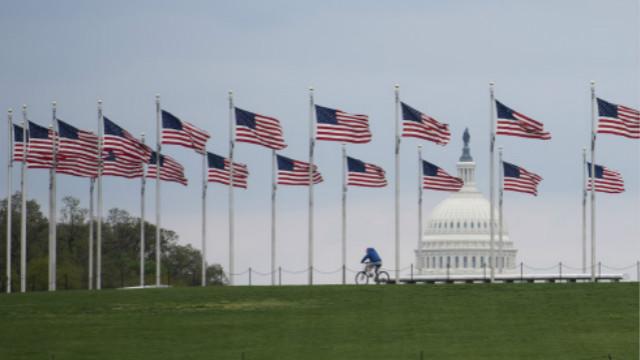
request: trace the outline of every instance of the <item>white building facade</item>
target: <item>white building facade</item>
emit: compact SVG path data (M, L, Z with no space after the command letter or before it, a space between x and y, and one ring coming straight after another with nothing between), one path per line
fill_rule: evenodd
M470 154L469 144L470 136L465 129L463 153L457 164L458 175L464 182L464 186L459 192L453 193L446 199L437 205L427 219L421 241L415 251L417 272L424 275L457 274L489 274L489 263L491 254L490 241L490 203L476 187L475 178L475 169L476 165ZM497 202L494 211L494 250L496 274L502 266L504 273L514 272L516 266L516 250L509 238L506 224L503 220L502 242L498 230L498 215Z

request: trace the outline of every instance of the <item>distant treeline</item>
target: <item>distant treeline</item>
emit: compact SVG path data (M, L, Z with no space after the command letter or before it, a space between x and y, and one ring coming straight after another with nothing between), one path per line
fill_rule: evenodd
M114 288L139 285L140 251L140 218L131 216L126 210L115 208L108 211L103 219L102 234L102 288ZM88 285L88 258L89 218L88 210L80 207L80 201L76 198L67 196L62 199L57 227L57 289L86 289ZM162 229L161 234L162 259L161 264L162 283L174 286L195 286L201 283L201 252L190 245L178 245L178 236L174 231ZM48 219L44 217L39 204L34 200L27 200L27 291L47 290L48 286ZM12 198L12 263L12 291L19 290L21 195L17 192ZM145 281L146 285L155 284L155 225L145 222L146 241L145 246ZM0 287L4 293L6 282L6 234L7 198L0 201L0 237L2 241L0 245ZM216 264L207 266L207 284L224 284L227 280L221 266Z

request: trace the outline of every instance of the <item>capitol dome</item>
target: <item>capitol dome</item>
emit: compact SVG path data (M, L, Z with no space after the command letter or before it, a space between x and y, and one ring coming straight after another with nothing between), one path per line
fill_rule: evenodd
M426 221L422 238L415 252L418 272L427 275L446 274L481 274L485 272L489 274L489 260L491 256L490 215L490 203L476 187L475 180L475 163L470 154L469 144L470 136L465 129L463 154L457 164L458 176L464 181L464 185L460 191L453 193L434 208ZM502 238L498 232L499 224L499 215L497 209L494 209L494 250L496 273L500 268L505 272L509 272L515 269L516 250L509 238L506 222L502 224Z

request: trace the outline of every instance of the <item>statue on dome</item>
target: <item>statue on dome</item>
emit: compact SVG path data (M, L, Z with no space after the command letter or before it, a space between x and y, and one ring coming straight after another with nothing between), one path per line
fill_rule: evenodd
M473 159L470 154L469 141L470 143L470 135L467 127L465 130L463 134L463 140L464 144L462 156L460 157L459 161L464 162L471 162L474 160Z

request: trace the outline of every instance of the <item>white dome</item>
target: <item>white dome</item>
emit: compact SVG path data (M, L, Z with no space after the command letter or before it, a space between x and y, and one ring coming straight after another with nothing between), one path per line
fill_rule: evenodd
M488 234L490 230L489 228L490 218L490 203L480 192L462 191L453 194L436 206L428 218L426 224L425 235L440 234ZM494 211L494 217L495 229L498 230L498 212ZM503 223L503 235L507 235L508 231L505 223Z

